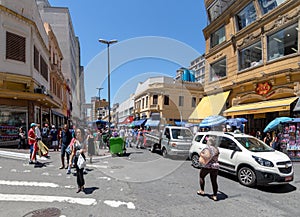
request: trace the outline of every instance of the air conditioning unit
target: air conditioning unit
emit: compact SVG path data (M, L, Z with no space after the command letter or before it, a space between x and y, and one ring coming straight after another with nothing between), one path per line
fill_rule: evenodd
M38 93L42 94L43 91L42 88L39 87L34 89L34 93Z

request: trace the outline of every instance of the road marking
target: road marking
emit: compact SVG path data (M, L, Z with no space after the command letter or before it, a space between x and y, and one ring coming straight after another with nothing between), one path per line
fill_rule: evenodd
M97 168L106 169L109 167L106 165L99 165L91 164L87 164L87 167Z
M24 186L41 187L47 187L56 188L60 186L54 183L40 182L35 182L19 181L12 181L0 180L0 185L5 185L20 186Z
M92 205L96 205L97 203L97 201L95 199L91 198L75 198L69 197L53 196L33 195L10 194L9 194L0 194L0 201L11 201L34 202L65 202L73 204L88 205L86 206Z
M29 154L21 153L6 151L0 151L0 156L5 157L16 159L29 159ZM44 156L40 157L37 154L37 159L40 160L47 160L47 158L43 157Z
M105 200L104 203L112 207L116 207L115 208L120 206L122 205L126 205L128 209L135 209L135 205L131 202L114 201L112 200Z
M109 181L112 179L109 177L97 177L97 179L101 179Z

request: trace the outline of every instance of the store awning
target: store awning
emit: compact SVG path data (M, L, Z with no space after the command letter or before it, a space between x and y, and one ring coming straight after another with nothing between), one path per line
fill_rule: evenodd
M207 96L202 98L202 99L199 103L196 108L191 115L190 114L189 120L202 120L207 117L213 115L219 115L222 110L227 99L229 95L230 91L226 91L228 92L224 92L212 95Z
M295 106L293 111L296 112L296 111L300 111L300 97L299 97L297 102Z
M134 126L139 126L143 125L146 121L148 119L140 119L142 120L137 120L132 122L131 125Z
M159 125L160 121L161 120L154 120L148 119L145 124L145 126L156 127Z
M271 112L282 111L286 111L290 110L290 104L296 100L297 99L299 99L296 97L290 97L292 98L287 98L275 100L271 100L254 103L245 104L234 106L224 111L223 114L225 116L234 116L238 115L255 114Z

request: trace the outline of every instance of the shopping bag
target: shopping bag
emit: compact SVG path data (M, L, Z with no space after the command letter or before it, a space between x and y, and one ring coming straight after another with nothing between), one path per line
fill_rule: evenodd
M86 161L82 155L81 153L78 158L77 165L79 169L81 169L85 167L86 165Z

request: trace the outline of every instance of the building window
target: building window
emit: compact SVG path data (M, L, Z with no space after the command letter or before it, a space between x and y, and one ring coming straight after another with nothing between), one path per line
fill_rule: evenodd
M148 101L149 99L147 95L146 98L146 102L144 103L146 103L145 107L148 108Z
M196 107L196 97L192 97L192 107Z
M164 97L164 105L169 105L169 97L170 96L166 95Z
M257 17L255 9L253 2L249 3L244 9L239 12L236 16L238 30L240 30L247 26L255 21Z
M275 33L267 37L267 42L268 60L272 60L280 57L285 56L299 52L298 51L298 24L293 24L295 25L290 26Z
M210 22L214 20L222 14L235 0L215 0L208 8L208 15Z
M153 105L157 105L158 103L158 95L153 95Z
M263 14L265 14L269 12L287 0L258 0L259 4Z
M226 77L226 58L225 58L223 59L222 59L212 64L211 63L210 76L210 81L216 81L220 79L221 78Z
M34 47L34 67L38 72L39 70L39 52L35 46Z
M183 106L184 104L184 96L179 96L179 106Z
M225 41L225 26L223 26L220 28L215 32L211 34L211 48L215 47L216 45L220 44Z
M6 33L6 59L9 59L24 62L25 64L26 54L26 42L25 37L20 36L13 33L7 32Z
M144 97L142 100L142 109L144 109L145 101Z
M243 70L248 68L253 67L262 63L262 46L261 42L258 42L254 44L239 51L238 57L239 59L239 70Z
M48 66L46 62L45 61L41 55L40 57L40 67L41 71L40 69L41 75L46 79L44 80L48 81Z

